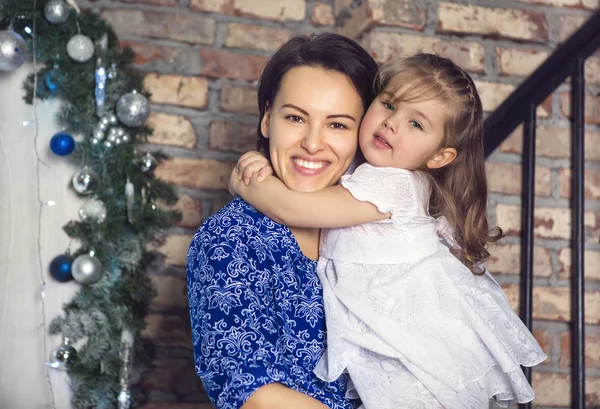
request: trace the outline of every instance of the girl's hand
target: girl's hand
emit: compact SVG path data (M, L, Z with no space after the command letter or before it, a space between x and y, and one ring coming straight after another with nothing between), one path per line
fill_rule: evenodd
M236 172L238 180L242 180L246 186L249 184L252 177L256 176L259 182L268 176L273 174L273 169L269 160L262 154L256 151L249 151L240 157L233 172Z

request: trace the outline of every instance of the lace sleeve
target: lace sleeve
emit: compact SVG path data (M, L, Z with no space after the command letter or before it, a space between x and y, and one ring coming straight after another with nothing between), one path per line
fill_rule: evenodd
M425 194L424 180L414 172L402 169L386 167L375 167L368 164L361 164L352 175L342 176L341 183L358 201L367 201L373 204L383 213L390 212L393 219L402 219L411 218L419 214L418 210L423 206L426 199Z

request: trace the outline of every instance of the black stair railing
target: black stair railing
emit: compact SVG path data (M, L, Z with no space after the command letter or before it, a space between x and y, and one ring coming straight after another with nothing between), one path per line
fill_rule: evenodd
M523 165L521 271L520 315L525 324L531 329L532 323L533 259L534 240L533 235L533 224L535 169L536 108L559 86L569 77L571 78L572 166L572 190L571 195L572 217L572 320L571 324L572 342L572 395L573 409L585 409L584 314L584 164L585 89L584 64L586 59L600 47L600 11L594 15L574 34L562 45L496 109L485 121L485 151L488 156L522 123L524 124L523 135ZM525 373L531 382L531 368L524 368ZM520 406L524 408L531 408L531 403Z

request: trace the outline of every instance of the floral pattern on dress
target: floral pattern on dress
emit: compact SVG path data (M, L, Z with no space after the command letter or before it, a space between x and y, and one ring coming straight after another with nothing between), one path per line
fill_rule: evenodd
M275 223L238 197L205 221L198 230L190 246L187 257L188 293L196 371L213 403L219 409L237 409L261 386L274 382L278 382L313 397L333 409L353 409L357 404L345 398L347 375L343 375L333 382L325 382L314 375L313 370L324 351L326 339L322 288L316 273L317 263L304 256L290 230L285 226Z

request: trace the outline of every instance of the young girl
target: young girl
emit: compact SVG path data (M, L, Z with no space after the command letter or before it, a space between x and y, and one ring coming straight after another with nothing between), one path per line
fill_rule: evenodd
M322 235L318 273L322 282L327 326L327 350L314 370L318 377L331 382L347 370L353 383L347 393L357 392L366 409L432 408L469 409L487 408L491 397L503 405L533 401L534 393L519 366L533 366L547 358L534 338L512 310L501 288L481 265L490 256L485 246L503 236L499 228L489 230L486 215L487 191L482 140L483 112L479 96L470 76L448 59L429 54L420 54L383 66L378 79L379 94L363 118L358 141L366 162L351 174L342 177L340 185L309 193L289 191L276 177L263 178L270 170L255 172L265 166L266 159L258 154L245 154L230 178L230 187L244 199L273 220L290 226L331 228ZM319 157L319 129L309 127L303 112L297 111L286 117L292 124L314 133L312 155L291 158L296 168L317 174L329 164ZM334 126L344 129L343 119ZM268 115L260 125L268 127Z

